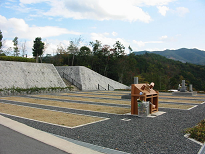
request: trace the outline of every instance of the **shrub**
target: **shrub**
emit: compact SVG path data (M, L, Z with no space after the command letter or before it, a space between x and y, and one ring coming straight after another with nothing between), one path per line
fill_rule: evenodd
M191 135L189 137L194 139L200 142L204 143L205 141L205 119L203 120L199 123L199 124L192 128L189 128L184 132L189 134Z
M0 60L9 61L13 61L26 62L36 62L35 59L31 58L20 57L8 56L0 56Z
M65 90L70 90L70 91L74 88L72 87L52 87L46 88L42 87L42 88L35 87L24 89L26 88L13 87L12 88L8 88L0 89L0 92L4 92L13 94L18 93L19 93L19 94L23 92L23 93L25 92L27 94L31 94L37 92L41 92L39 93L44 92L55 92Z

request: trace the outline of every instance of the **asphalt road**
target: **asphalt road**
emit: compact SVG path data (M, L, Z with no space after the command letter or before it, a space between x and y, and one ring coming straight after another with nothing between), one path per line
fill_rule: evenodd
M0 154L69 154L54 147L48 145L36 140L26 136L13 130L2 125L0 125Z

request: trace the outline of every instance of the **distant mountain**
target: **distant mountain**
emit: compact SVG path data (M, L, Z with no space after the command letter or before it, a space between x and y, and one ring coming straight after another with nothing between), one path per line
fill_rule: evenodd
M183 48L176 50L172 50L156 51L152 51L151 53L159 54L160 55L165 57L169 59L174 59L172 60L180 61L184 63L188 62L189 63L204 65L205 65L205 51L200 50L196 49L192 49ZM140 51L138 52L132 52L136 54L134 55L138 55L145 54L147 52L149 53L151 51Z

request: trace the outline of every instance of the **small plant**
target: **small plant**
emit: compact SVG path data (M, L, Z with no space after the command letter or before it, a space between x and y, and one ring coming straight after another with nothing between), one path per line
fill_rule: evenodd
M142 100L138 99L137 98L137 102L143 103L142 102Z
M5 92L9 94L10 93L14 95L14 94L18 93L18 94L26 92L25 93L27 94L31 94L37 92L41 93L42 92L54 92L66 90L70 90L70 91L74 88L72 87L53 87L47 88L43 87L39 88L38 87L24 88L15 87L13 86L12 88L8 88L0 89L0 92Z
M189 134L191 135L189 137L194 139L202 143L204 143L205 141L205 119L203 120L194 127L193 128L189 128L184 132Z

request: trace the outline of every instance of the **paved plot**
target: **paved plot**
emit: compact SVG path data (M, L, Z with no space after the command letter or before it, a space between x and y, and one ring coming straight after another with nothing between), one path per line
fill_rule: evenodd
M205 104L197 104L196 107L189 110L184 110L164 108L161 108L158 110L166 112L165 114L158 116L154 118L146 117L140 118L136 116L128 115L120 115L114 114L80 110L35 104L31 104L27 103L11 101L0 100L2 102L21 105L29 106L51 110L56 110L64 112L68 112L78 114L88 115L100 117L109 118L108 120L87 125L81 127L73 128L68 128L57 125L54 125L14 116L10 115L0 114L35 128L54 134L76 141L80 143L84 143L89 144L89 148L97 147L98 151L102 147L128 153L157 153L186 153L190 154L197 153L202 146L184 137L184 133L183 131L187 128L192 127L205 118ZM116 93L110 92L102 92L101 90L100 94L106 96L105 100L109 99L108 96L116 96ZM201 102L205 101L205 96L201 94L200 98ZM95 92L87 92L89 96L92 95L99 94ZM99 102L83 102L88 104L97 103ZM80 96L87 98L85 92ZM126 93L119 92L119 96ZM57 99L65 102L69 100ZM107 151L104 153L112 153L111 151ZM127 105L128 106L121 106L126 108L131 106ZM44 99L39 96L35 98ZM168 95L166 96L169 98L172 96ZM78 98L79 97L80 92L78 92ZM187 98L179 98L185 100ZM30 97L36 97L34 96L27 96ZM172 103L171 101L166 103ZM120 104L116 105L120 107ZM72 92L72 97L74 94ZM113 100L115 99L109 98Z

